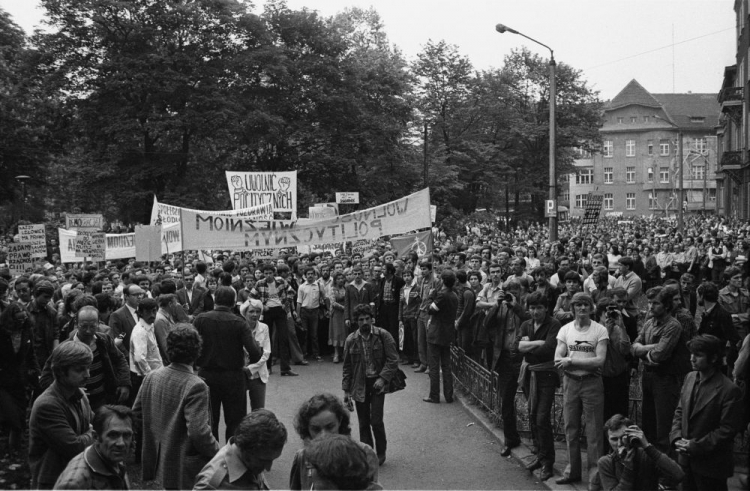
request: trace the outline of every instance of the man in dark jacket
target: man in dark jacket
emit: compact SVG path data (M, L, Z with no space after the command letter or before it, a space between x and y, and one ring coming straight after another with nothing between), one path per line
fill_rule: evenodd
M387 330L391 334L395 341L399 339L399 297L401 289L405 283L403 279L395 275L395 266L391 263L387 263L384 267L385 276L379 283L379 293L376 298L379 304L377 308L378 322L382 328Z
M54 308L50 305L50 301L54 293L54 288L51 283L42 280L34 289L34 297L26 308L32 323L33 342L35 354L37 361L40 365L45 363L49 357L52 351L59 343L59 331L57 323L57 314Z
M447 403L453 402L453 389L451 369L450 346L455 339L455 324L458 302L458 298L452 289L456 280L455 273L451 270L446 270L441 275L442 287L429 307L430 317L427 328L427 335L429 362L430 390L429 396L423 399L426 403L440 403L440 373L442 368L443 384L443 394Z

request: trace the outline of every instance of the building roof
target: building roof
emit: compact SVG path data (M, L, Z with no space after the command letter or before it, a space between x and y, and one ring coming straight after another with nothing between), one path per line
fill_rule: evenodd
M640 83L633 79L611 100L605 109L605 111L613 110L630 105L638 105L657 108L662 106Z
M717 126L721 110L718 102L716 93L688 93L684 94L652 94L661 104L669 119L679 127L685 129L704 129L711 130ZM702 122L697 120L704 118Z

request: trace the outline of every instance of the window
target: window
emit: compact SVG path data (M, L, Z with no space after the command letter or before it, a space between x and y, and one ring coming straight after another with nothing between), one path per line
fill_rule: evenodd
M626 170L626 183L635 183L635 168L634 166L632 167L627 167Z
M603 146L603 156L606 157L612 157L613 155L613 141L609 140L605 140Z
M560 201L561 201L567 204L570 200L570 195L569 190L563 190L560 196Z
M627 193L626 196L626 209L629 210L635 210L636 208L636 194L634 193Z
M694 150L700 153L705 153L707 149L706 140L706 138L697 138L694 140L693 147L694 145Z
M647 171L647 180L649 183L653 182L654 178L654 172L653 168L648 168Z
M617 119L617 123L623 124L622 123L624 122L624 118L622 117L618 117Z
M657 208L657 200L656 196L653 192L649 192L649 209L653 209Z
M582 169L578 171L576 178L576 184L593 184L593 169Z
M636 123L637 121L637 117L631 117L630 119L631 123Z
M591 159L592 157L592 152L589 150L584 148L578 147L576 148L575 149L575 154L577 159Z
M585 194L579 194L581 195L576 195L576 199L575 206L577 208L584 208L587 200L587 195Z
M605 193L604 196L603 204L603 208L606 210L613 210L613 194L611 193Z
M660 144L660 155L663 156L668 156L670 153L670 145L668 141L661 141Z
M699 180L703 180L705 176L705 166L701 165L696 165L692 166L692 174L691 178L694 179Z
M644 122L648 123L649 121L650 123L650 117L648 116L644 116L643 118Z
M635 156L635 152L636 144L635 140L627 140L626 143L626 157L633 157Z
M669 183L669 168L662 168L664 169L660 169L660 183Z
M704 123L705 121L705 117L691 117L690 120L691 123Z
M611 167L605 167L604 170L604 183L607 184L612 184L613 182L613 168Z
M647 147L647 152L649 156L653 155L653 142L652 140L648 140Z

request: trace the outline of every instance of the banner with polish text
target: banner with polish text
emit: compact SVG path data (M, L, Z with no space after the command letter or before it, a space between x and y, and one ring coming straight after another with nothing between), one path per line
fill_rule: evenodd
M233 209L251 208L262 204L272 204L274 213L288 214L285 219L295 220L297 216L297 171L285 172L248 172L226 171L227 182Z
M209 211L185 208L190 211L198 213L209 213L226 216L242 217L255 220L271 220L273 217L273 205L269 203L249 208L221 211ZM155 195L150 222L150 226L161 225L167 225L179 223L181 207L166 204L158 202Z
M105 249L104 260L122 259L135 257L135 233L127 234L105 234ZM61 262L68 263L82 262L83 258L75 256L78 238L78 235L76 231L58 228Z
M427 188L403 198L365 210L304 224L285 225L274 221L269 228L260 228L258 223L247 219L226 217L208 213L197 213L185 210L181 210L183 228L182 233L182 245L186 250L211 249L248 250L270 248L277 249L300 245L315 245L363 239L376 239L384 235L393 235L431 226L429 189Z

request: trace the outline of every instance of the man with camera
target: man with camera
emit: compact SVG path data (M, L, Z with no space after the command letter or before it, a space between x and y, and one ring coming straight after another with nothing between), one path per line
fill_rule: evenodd
M617 302L613 299L607 297L600 299L598 307L604 310L599 321L606 327L609 337L609 342L607 354L602 372L602 378L604 389L604 400L603 419L608 419L616 414L628 415L629 407L629 397L630 379L629 362L631 343L623 322L623 316Z
M647 441L643 431L629 419L619 414L615 414L604 425L609 443L612 450L609 454L600 458L598 462L598 473L601 489L636 490L657 490L659 486L659 478L665 478L674 483L682 481L684 473L678 464Z

